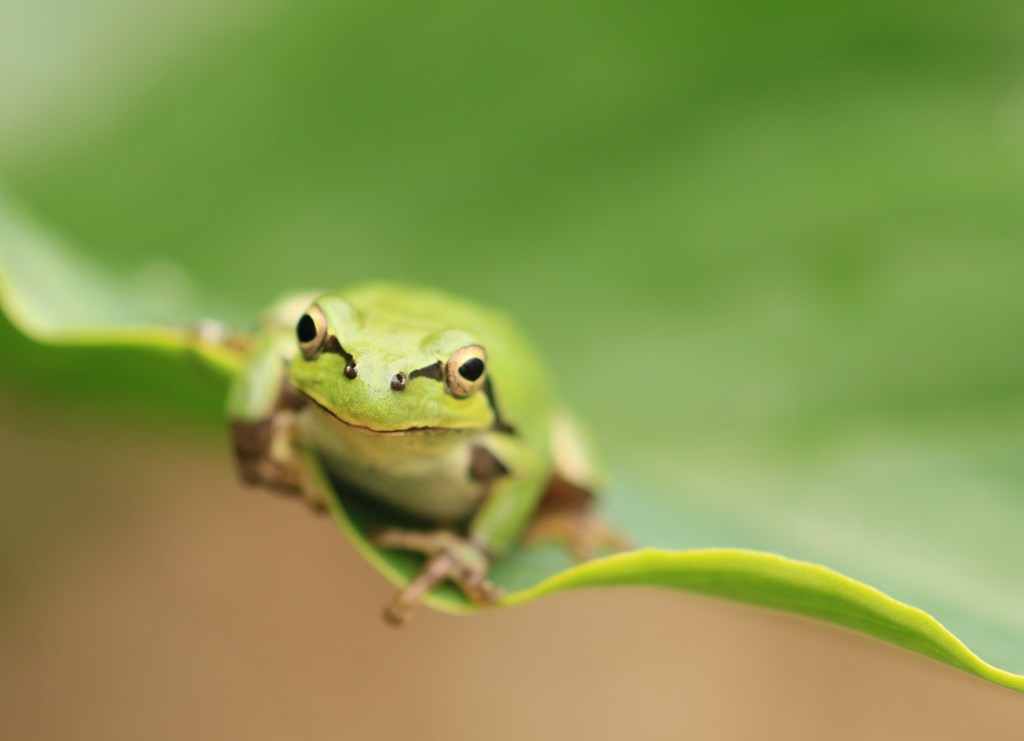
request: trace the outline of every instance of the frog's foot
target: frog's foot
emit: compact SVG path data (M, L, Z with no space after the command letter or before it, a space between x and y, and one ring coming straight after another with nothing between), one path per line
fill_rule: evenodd
M576 561L580 562L589 560L602 553L626 550L632 547L628 539L619 531L598 516L588 507L565 507L540 512L531 523L523 537L523 542L528 545L550 542L556 542L564 546Z
M449 531L414 531L398 529L385 529L375 534L371 540L379 547L420 552L427 556L426 563L419 573L395 598L385 609L384 616L387 622L393 625L402 625L429 590L448 579L456 584L469 599L478 604L494 604L501 596L501 590L485 578L491 559L482 547Z

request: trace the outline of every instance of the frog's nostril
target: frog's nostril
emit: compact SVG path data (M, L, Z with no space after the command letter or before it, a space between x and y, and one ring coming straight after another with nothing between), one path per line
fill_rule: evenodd
M401 372L399 372L392 377L391 382L391 387L393 390L400 391L405 389L407 384L407 378L405 374Z
M358 374L357 368L355 364L350 361L346 366L344 370L344 374L347 378L351 380L356 378Z

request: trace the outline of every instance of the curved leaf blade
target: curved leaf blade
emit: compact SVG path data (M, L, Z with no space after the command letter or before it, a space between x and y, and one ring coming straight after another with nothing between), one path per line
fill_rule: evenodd
M132 287L111 279L63 248L59 240L5 200L0 198L0 308L21 331L38 342L57 345L138 347L162 352L192 354L215 371L226 377L233 375L242 363L239 351L221 341L218 327L197 317L188 322L190 313L180 295L179 275L155 276Z
M510 592L500 603L504 606L520 605L560 591L592 587L627 586L666 587L795 613L850 628L938 660L998 684L1024 692L1024 677L986 663L931 615L824 566L771 553L731 548L707 548L675 551L658 548L642 548L571 565L566 554L545 552L543 548L519 548L498 564L491 576L501 586L520 581L523 570L537 578L533 584ZM369 532L390 521L386 512L330 483L312 455L306 461L315 473L319 487L333 495L327 497L336 524L359 552L396 586L406 585L419 566L414 556L378 549L369 541ZM454 614L471 614L485 608L476 607L450 586L432 592L425 601L431 608Z
M511 589L501 604L508 606L522 604L562 590L601 586L661 586L789 611L848 627L931 657L1007 687L1024 692L1024 677L996 667L979 658L931 615L824 566L771 553L733 548L708 548L677 551L648 547L572 565L560 549L518 548L494 568L493 579ZM0 306L19 329L37 341L59 345L137 348L144 352L193 353L228 379L237 370L242 356L238 351L197 334L183 319L189 313L155 295L131 291L79 261L50 236L13 209L0 202ZM336 524L360 553L394 584L405 584L419 566L414 556L375 549L366 536L373 528L394 518L371 503L347 496L328 481L312 456L309 460L320 487L337 495L328 497ZM460 615L478 611L454 589L445 587L430 594L425 602L436 609ZM632 498L652 510L659 509L658 498ZM658 521L658 515L648 512L646 520Z
M723 548L680 551L645 549L598 559L557 574L529 589L509 596L507 603L514 604L529 601L560 590L599 586L662 586L784 610L823 620L860 631L1020 691L1024 691L1024 677L992 666L976 655L934 618L922 610L902 603L877 590L823 566L787 558L781 555Z

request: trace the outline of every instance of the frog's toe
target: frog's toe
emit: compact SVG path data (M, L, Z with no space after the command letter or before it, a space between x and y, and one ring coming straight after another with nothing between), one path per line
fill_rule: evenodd
M483 578L483 573L474 573L469 575L457 574L452 575L452 580L470 600L479 605L490 605L499 601L504 593L502 589L489 580Z
M397 626L405 624L426 593L431 589L448 578L452 570L452 562L448 555L442 553L431 558L413 580L402 590L395 597L385 608L384 613L385 621L392 625Z
M450 531L421 531L398 528L385 528L373 532L370 538L372 543L378 547L382 548L414 551L432 555L454 550L463 540Z

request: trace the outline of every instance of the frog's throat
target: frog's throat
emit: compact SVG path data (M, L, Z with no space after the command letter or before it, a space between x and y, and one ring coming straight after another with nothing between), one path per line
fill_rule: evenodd
M322 404L306 392L299 390L301 395L319 409L348 428L359 433L374 436L393 436L456 433L468 433L479 432L474 428L458 428L427 426L417 426L395 429L378 429L345 420L336 413Z

